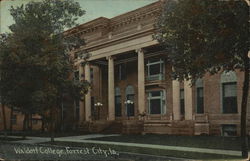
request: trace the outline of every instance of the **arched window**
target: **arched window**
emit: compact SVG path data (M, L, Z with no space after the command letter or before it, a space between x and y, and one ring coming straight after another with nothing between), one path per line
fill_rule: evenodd
M121 88L117 87L115 89L115 115L116 117L120 117L121 115L121 94L120 89Z
M204 113L204 93L203 84L203 80L199 78L200 79L197 79L195 83L196 91L196 113L200 114Z
M126 108L126 114L129 118L129 116L134 116L134 90L133 86L129 85L126 87L125 93L126 95L126 102L125 100Z
M230 71L228 72L223 72L221 75L221 87L222 105L222 112L225 113L236 113L238 112L237 107L237 77L235 72L234 71Z
M134 95L134 90L133 86L129 85L126 87L126 92L125 90L126 94L127 95Z

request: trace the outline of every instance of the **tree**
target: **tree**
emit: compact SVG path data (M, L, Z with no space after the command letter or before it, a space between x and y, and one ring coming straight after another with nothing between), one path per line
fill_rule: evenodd
M16 8L11 7L10 12L14 20L14 24L9 27L11 31L1 47L0 59L1 81L0 90L6 101L6 105L19 108L25 116L24 123L24 130L27 128L29 117L33 114L37 113L44 114L46 111L50 113L50 131L53 133L51 139L53 142L54 138L55 116L61 104L62 97L65 92L78 91L73 97L82 97L87 91L89 84L85 81L80 82L77 84L69 77L73 71L73 64L68 51L84 45L84 41L80 37L80 35L73 35L65 37L63 33L64 29L74 26L78 17L83 15L85 11L81 9L79 3L72 0L45 0L40 2L30 2L24 6L24 4ZM87 55L87 52L81 52L82 55Z
M0 101L2 109L3 119L4 132L4 136L7 137L7 131L6 133L7 129L6 117L5 106L5 99L2 95L2 91L0 88ZM4 47L5 45L6 40L7 36L6 34L0 34L0 47ZM0 70L0 83L1 81L1 73L2 73Z
M248 155L248 151L246 131L246 120L247 102L249 87L249 59L247 54L249 49L249 7L245 0L227 0L223 1L219 0L208 1L200 0L171 0L164 3L163 11L157 24L157 32L154 37L164 46L168 54L168 57L174 69L173 78L178 80L191 79L193 83L198 78L203 77L205 73L215 74L224 71L241 70L244 74L244 83L242 91L243 95L241 105L241 128L242 150L242 156L247 159Z

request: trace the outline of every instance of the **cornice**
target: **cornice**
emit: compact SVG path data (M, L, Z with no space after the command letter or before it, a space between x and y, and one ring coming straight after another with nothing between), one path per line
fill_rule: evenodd
M87 50L89 52L110 46L114 45L131 40L145 36L149 35L153 35L154 31L154 28L149 28L151 29L144 30L140 32L137 32L132 34L117 38L118 39L113 39L109 40L105 39L102 40L102 43L95 43L90 45L86 45L82 47L76 51L74 52L78 52L82 50Z
M103 28L108 27L110 23L110 19L104 17L100 17L98 18L88 22L75 27L64 32L66 36L70 36L72 34L81 34L81 35L89 32L93 32L101 28Z
M161 7L162 3L161 1L156 1L158 2L153 3L138 9L131 11L115 17L111 19L111 28L114 29L115 29L119 27L125 26L132 23L135 23L148 17L155 17L159 15L161 11Z
M161 11L162 1L158 1L138 9L119 15L110 19L104 17L100 17L98 18L83 24L75 27L64 32L65 36L69 36L73 34L78 34L83 35L87 33L91 33L95 32L100 29L100 30L105 29L109 30L110 32L114 31L119 28L124 27L131 24L135 24L142 20L146 19L150 17L156 17L159 15Z

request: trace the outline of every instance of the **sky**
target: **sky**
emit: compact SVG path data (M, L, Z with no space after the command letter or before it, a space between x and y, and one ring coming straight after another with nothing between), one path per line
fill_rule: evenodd
M102 17L111 18L116 16L130 11L144 6L157 1L159 0L74 0L79 2L81 6L86 12L86 14L78 20L79 25L80 24L85 23L89 21L102 16ZM7 32L9 32L8 26L9 26L13 23L13 19L9 13L9 8L12 6L16 7L22 4L25 4L32 0L4 0L0 0L0 33ZM37 0L33 0L34 1L39 1Z

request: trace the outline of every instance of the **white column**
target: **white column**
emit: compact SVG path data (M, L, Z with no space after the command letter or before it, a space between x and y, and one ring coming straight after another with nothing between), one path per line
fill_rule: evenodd
M144 60L144 54L142 50L143 49L139 49L136 51L138 54L138 109L140 114L144 112L145 112L145 77Z
M192 120L193 114L192 99L192 92L191 81L189 80L190 81L185 80L184 83L184 96L185 102L184 100L185 104L185 120Z
M79 120L81 124L84 120L84 102L82 101L80 101L79 106L80 106L79 109ZM84 72L82 65L79 65L79 80L82 80L84 78L82 76Z
M181 116L180 115L180 82L178 80L174 80L172 81L173 97L173 119L176 120L180 120Z
M85 96L85 119L86 121L90 121L91 119L91 91L89 87L89 90L87 94ZM90 76L90 67L89 63L86 63L85 66L85 81L86 79L89 83L91 79Z
M112 57L110 57L112 56L108 57L108 120L115 120L115 105L114 96L115 98L114 91L114 61Z

